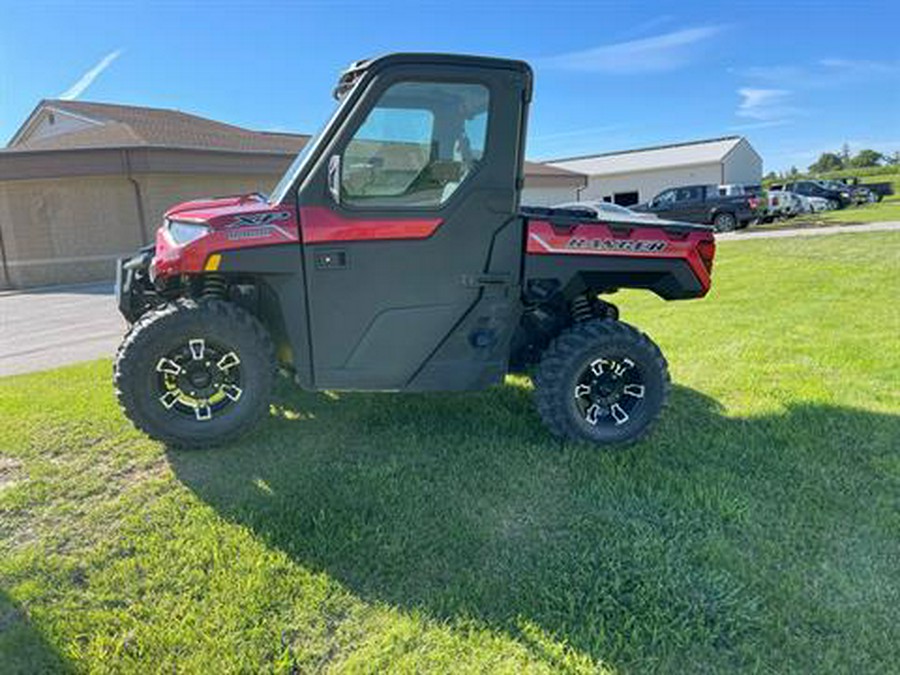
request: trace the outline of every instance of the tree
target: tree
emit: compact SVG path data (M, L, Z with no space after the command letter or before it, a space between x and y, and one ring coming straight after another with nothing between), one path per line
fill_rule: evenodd
M778 175L775 171L770 171L764 176L764 180L769 181L774 181L778 180L779 176Z
M800 173L796 166L791 166L791 167L787 175L787 177L788 177L792 178L798 176Z
M857 168L862 168L878 166L884 156L879 152L869 149L862 149L850 161L850 166Z
M816 173L820 173L837 170L844 168L844 163L842 159L837 153L826 152L821 154L816 162L809 166L809 171Z
M849 163L851 155L850 154L850 148L848 143L844 142L841 150L840 157L844 166L845 166Z

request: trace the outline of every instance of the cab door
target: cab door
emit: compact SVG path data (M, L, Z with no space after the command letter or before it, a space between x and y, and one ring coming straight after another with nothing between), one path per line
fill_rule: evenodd
M677 206L676 203L676 189L668 189L656 196L651 203L651 210L659 217L665 219L675 218Z
M515 311L521 251L521 221L513 215L517 208L526 83L521 72L496 68L409 65L392 67L367 78L362 95L297 195L305 269L314 384L318 388L351 389L462 389L484 386L502 377Z

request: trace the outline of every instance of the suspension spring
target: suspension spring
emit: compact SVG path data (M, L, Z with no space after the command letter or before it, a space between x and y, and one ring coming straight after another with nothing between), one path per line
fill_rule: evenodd
M574 298L570 304L570 312L573 323L578 323L586 321L593 318L594 314L592 304L586 296L581 295Z
M206 299L221 299L225 298L227 289L227 284L223 275L217 274L209 274L203 277L203 286L201 294L201 298Z

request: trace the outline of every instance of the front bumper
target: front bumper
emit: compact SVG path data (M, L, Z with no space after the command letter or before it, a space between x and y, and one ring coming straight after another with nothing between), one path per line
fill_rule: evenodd
M149 281L149 266L154 256L155 246L151 245L138 250L135 254L117 259L116 265L116 279L115 290L117 306L121 314L129 323L133 323L145 310L147 304L143 294L144 287Z

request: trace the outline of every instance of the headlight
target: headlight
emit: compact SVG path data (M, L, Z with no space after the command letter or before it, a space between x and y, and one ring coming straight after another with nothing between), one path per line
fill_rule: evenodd
M180 221L169 221L168 227L169 235L176 244L183 245L191 242L203 236L209 232L209 228L205 225Z

